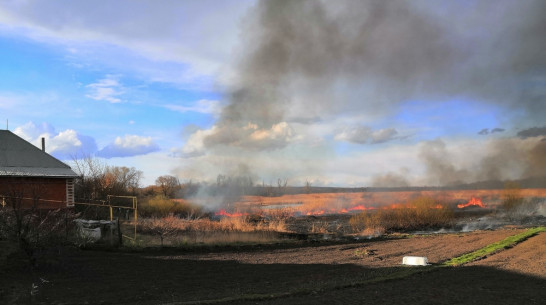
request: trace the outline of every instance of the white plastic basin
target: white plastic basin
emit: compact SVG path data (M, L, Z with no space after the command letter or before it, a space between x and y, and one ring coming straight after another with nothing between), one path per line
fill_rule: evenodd
M428 261L427 257L415 256L405 256L404 258L403 256L403 260L402 264L405 265L421 266L425 266L428 265Z

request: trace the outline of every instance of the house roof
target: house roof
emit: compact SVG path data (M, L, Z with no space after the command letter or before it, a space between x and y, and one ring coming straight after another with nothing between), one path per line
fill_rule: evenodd
M16 135L8 130L0 130L0 176L11 176L40 177L63 178L76 177L78 176L69 166Z

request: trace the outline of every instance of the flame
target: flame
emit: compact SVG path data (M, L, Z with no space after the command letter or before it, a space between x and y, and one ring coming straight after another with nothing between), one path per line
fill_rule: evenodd
M465 204L458 204L457 206L459 209L471 206L477 206L482 208L486 208L486 206L482 203L481 199L473 197L472 197L470 201L469 201Z
M367 210L374 209L376 208L370 207L366 207L362 205L358 205L347 209L349 211L362 211Z
M342 214L357 213L364 211L379 210L408 209L415 209L418 207L408 204L397 203L382 207L370 206L365 206L361 204L351 207L329 208L312 207L311 209L307 209L305 205L298 208L290 208L287 213L292 216L316 216ZM231 212L226 211L224 208L215 213L216 216L231 217L237 217L246 216L257 213L263 215L271 213L275 213L276 209L263 210L256 210L252 212L241 212L238 210ZM430 207L432 209L441 209L445 207L440 204Z
M411 196L403 196L394 199L391 193L386 200L392 201L387 204L385 198L369 198L369 193L365 196L361 193L327 193L325 194L307 194L285 195L278 197L244 196L238 201L231 204L232 208L228 208L217 211L214 215L225 217L238 217L250 215L260 215L265 217L269 215L300 216L348 215L368 211L373 211L399 209L415 209L422 208L419 204L414 202ZM425 202L428 209L444 209L448 206L438 203L438 201L432 204ZM467 205L480 205L470 203Z
M246 213L236 212L230 213L225 210L226 209L222 209L215 213L216 216L234 217L248 216L250 214Z

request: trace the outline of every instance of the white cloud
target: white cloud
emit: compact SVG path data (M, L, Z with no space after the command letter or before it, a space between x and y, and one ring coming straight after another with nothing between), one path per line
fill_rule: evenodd
M205 1L163 1L159 4L152 0L138 1L122 0L113 2L102 0L87 2L34 1L34 0L3 3L0 9L0 30L4 29L44 43L64 46L70 56L75 58L74 62L87 62L90 58L116 65L122 65L131 71L140 71L143 76L170 81L194 82L202 75L216 75L221 67L232 58L232 52L238 39L239 20L253 1L237 1L221 2L209 0ZM112 54L111 49L125 50L132 58L140 57L152 62L171 62L185 65L183 72L179 66L165 75L165 67L134 65L126 56Z
M248 122L246 126L216 125L205 131L197 131L189 138L188 142L183 150L187 147L193 151L197 148L201 151L205 149L213 149L221 147L232 147L252 151L264 151L281 149L296 141L301 140L301 136L297 135L292 127L286 122L281 122L273 125L269 128L264 128L260 127L256 124Z
M115 141L109 144L100 150L97 154L98 156L106 158L121 157L127 157L146 154L157 151L159 150L159 146L153 141L152 137L143 137L135 135L126 135L123 137L116 137Z
M123 101L118 97L123 94L124 90L118 80L116 76L111 75L107 75L106 78L100 80L96 83L85 85L89 89L89 93L85 96L94 100L103 101L107 101L111 103L119 103Z
M8 110L12 110L13 109L20 103L21 98L16 96L10 95L0 95L0 109Z
M182 113L190 112L194 112L206 114L211 114L216 116L220 113L221 109L220 103L219 101L202 99L196 102L190 106L174 105L172 104L164 105L165 108Z
M205 153L204 139L212 134L216 133L217 127L213 126L211 129L205 130L200 129L196 131L192 134L190 136L183 147L180 152L181 152L183 157L194 157L204 155Z
M80 134L74 130L69 129L59 132L57 132L53 126L48 123L43 123L38 125L33 122L29 122L14 129L14 133L38 147L41 148L41 138L45 138L46 146L46 151L57 158L64 160L71 159L76 156L83 153L88 154L92 154L96 152L97 146L94 138Z

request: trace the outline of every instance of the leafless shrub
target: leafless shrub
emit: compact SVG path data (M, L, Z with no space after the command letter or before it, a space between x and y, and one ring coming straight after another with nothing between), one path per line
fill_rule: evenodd
M91 155L73 156L73 168L80 178L75 180L75 194L77 198L87 200L100 199L104 199L109 195L136 195L143 173L133 167L129 168L127 167L109 166Z
M179 219L171 215L163 218L155 218L144 219L139 222L139 228L142 233L147 233L152 235L159 236L161 242L161 246L163 246L164 240L167 237L176 235L180 230L181 228L178 221Z
M141 201L139 207L139 214L143 217L154 217L158 218L165 217L171 214L182 218L193 219L202 217L204 213L201 207L193 204L187 200L179 199L171 199L162 195L157 195L155 196Z
M454 217L453 211L445 205L430 197L419 197L414 199L404 206L394 206L389 208L366 211L354 216L350 220L350 224L354 232L360 232L364 230L375 231L398 231L419 230L444 227L451 225Z
M286 225L285 221L281 219L273 220L267 220L263 219L258 222L252 221L247 217L243 216L239 217L229 217L223 218L218 221L204 218L198 219L183 219L171 215L163 218L157 217L139 220L138 229L142 234L148 234L159 237L163 246L164 239L180 235L191 235L223 233L238 233L261 232L286 232Z

